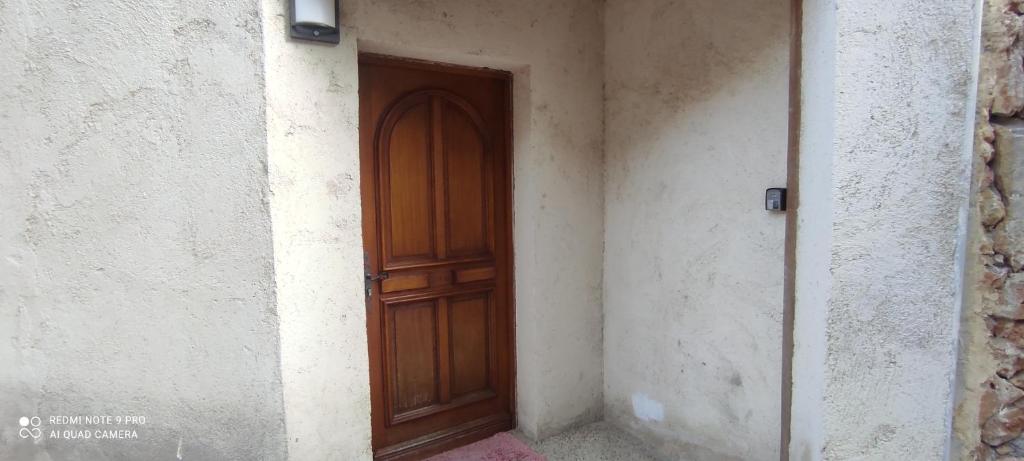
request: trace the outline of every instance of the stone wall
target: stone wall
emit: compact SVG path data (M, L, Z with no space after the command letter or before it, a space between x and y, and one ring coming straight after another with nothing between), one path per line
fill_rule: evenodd
M987 0L984 8L975 147L973 205L970 219L972 236L968 250L960 373L961 392L954 425L959 459L990 460L1019 459L1024 456L1024 309L1024 187L1024 119L1020 116L1024 103L1024 79L1021 0Z

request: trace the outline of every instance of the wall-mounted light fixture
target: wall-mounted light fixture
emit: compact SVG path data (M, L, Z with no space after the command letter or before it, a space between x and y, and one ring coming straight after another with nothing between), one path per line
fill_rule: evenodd
M293 38L333 43L340 43L340 30L338 25L339 11L338 0L291 0L291 15L290 34Z

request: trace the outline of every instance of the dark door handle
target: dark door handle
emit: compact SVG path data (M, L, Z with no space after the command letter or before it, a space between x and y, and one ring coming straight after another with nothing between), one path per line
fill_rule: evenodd
M368 300L372 294L372 287L374 282L379 281L385 280L389 278L388 272L382 272L378 274L373 274L367 271L364 275L365 278L364 283L365 295Z

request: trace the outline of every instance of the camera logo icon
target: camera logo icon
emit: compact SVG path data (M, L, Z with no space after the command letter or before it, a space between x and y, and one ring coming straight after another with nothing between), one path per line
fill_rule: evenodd
M23 416L19 420L20 429L19 432L19 436L24 439L29 438L37 439L41 437L42 433L41 429L39 427L41 424L41 419L38 417L31 417L31 418Z

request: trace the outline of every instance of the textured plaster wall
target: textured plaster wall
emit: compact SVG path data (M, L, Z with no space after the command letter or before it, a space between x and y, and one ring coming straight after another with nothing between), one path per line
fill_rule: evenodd
M797 214L797 235L795 261L795 303L799 310L793 321L794 338L792 364L791 410L789 460L806 461L820 458L825 440L823 427L825 363L827 347L827 308L831 294L831 277L821 277L822 270L830 267L833 220L833 190L832 175L836 114L834 109L836 92L835 81L836 45L835 0L803 1L802 47L801 128L798 208L790 211Z
M770 1L611 1L607 2L605 62L606 79L606 230L604 268L605 318L604 326L606 418L637 435L667 459L710 460L778 460L780 412L784 214L764 211L764 189L786 184L789 28L789 2Z
M797 237L798 261L827 260L827 267L797 269L794 420L821 428L807 435L794 429L791 460L898 459L945 459L949 440L960 298L960 271L968 195L977 30L973 2L939 1L922 10L920 2L905 0L840 0L833 2L811 2L805 21L811 32L816 24L834 24L830 39L819 43L807 40L807 75L835 75L833 88L823 87L820 81L804 78L802 160L801 182L830 177L829 186L813 182L801 195L801 208L831 222L828 228L801 219ZM802 402L801 389L810 389L813 403ZM834 60L813 58L817 53L834 55ZM808 114L819 114L828 120L808 120Z
M970 238L967 248L964 306L961 331L958 403L954 423L954 458L979 460L1018 459L1024 455L1024 360L1024 261L1024 187L1020 184L1024 174L1024 81L1021 2L1016 0L988 0L983 7L980 68L978 88L972 203L970 210Z
M343 36L340 45L327 47L285 39L287 12L281 0L265 0L268 129L275 253L281 315L282 367L284 371L289 453L294 459L361 458L369 457L368 387L358 177L357 50L514 71L515 253L519 425L529 436L545 437L573 425L600 419L602 411L602 345L601 264L603 230L602 1L432 1L418 2L351 0L342 2Z
M299 460L342 459L366 459L370 457L369 381L365 315L362 278L363 266L361 230L358 153L358 107L355 40L347 31L338 47L292 41L287 38L288 16L287 1L263 0L266 63L267 137L278 307L280 314L281 367L283 375L289 458Z
M74 2L0 1L0 225L0 459L74 460L138 459L284 459L284 424L279 363L266 161L261 32L258 4L251 2L214 3L194 1ZM146 424L134 426L138 440L54 440L49 430L126 428L49 425L49 416L144 415ZM18 437L20 416L41 416L43 436L34 441Z

